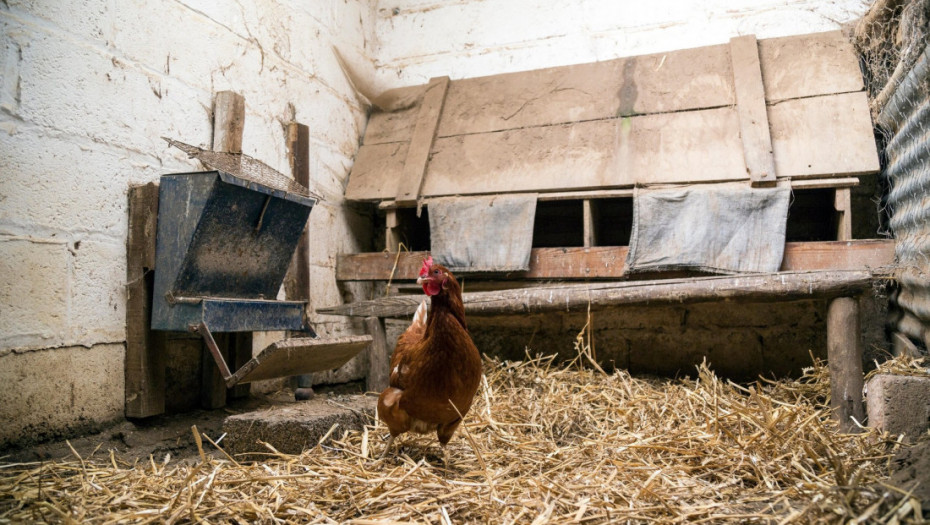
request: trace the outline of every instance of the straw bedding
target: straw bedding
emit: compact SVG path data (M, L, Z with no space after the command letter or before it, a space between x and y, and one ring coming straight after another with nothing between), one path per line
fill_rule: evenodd
M238 462L204 436L200 456L186 459L157 458L130 464L105 451L54 463L0 464L0 522L38 521L108 523L137 522L339 523L611 523L655 521L669 523L755 522L759 523L916 522L921 514L919 501L884 483L892 455L904 445L877 431L845 436L836 432L828 410L829 377L824 363L818 363L798 380L739 385L720 379L702 365L693 379L653 379L580 368L581 360L563 366L539 357L519 362L486 361L486 379L465 422L451 443L452 464L445 470L435 437L403 436L390 456L378 461L387 434L375 421L361 431L335 428L316 447L294 456L271 451L262 461Z

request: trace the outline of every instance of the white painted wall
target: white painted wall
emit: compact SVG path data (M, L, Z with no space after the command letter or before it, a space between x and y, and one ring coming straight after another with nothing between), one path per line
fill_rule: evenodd
M459 78L576 63L725 42L733 35L754 33L761 38L834 29L866 12L865 0L655 0L648 2L601 0L0 0L0 384L0 420L15 423L0 427L0 445L30 432L43 438L122 416L128 186L155 180L162 174L199 168L178 151L167 148L161 135L202 146L211 145L211 103L214 92L231 89L246 96L245 152L287 173L284 124L294 119L311 127L311 188L326 198L311 214L311 226L318 235L311 257L312 306L331 305L342 300L333 275L336 254L359 250L358 240L370 234L365 219L342 205L342 192L365 122L365 114L331 52L334 45L360 75L360 80L378 90L423 83L437 75ZM350 329L342 318L317 316L314 320L320 332L336 334Z
M454 79L605 60L621 57L725 43L733 36L751 34L765 38L832 30L861 17L871 2L867 0L669 0L379 0L375 17L377 40L372 83L381 89L403 85L425 84L431 77L447 75Z
M310 125L312 186L325 200L312 211L311 224L321 233L312 252L314 299L327 305L342 300L332 277L336 253L359 250L349 229L359 227L359 219L342 206L343 186L367 118L331 52L335 43L349 55L367 55L373 8L364 0L270 1L216 0L4 0L0 2L0 384L0 445L25 433L50 436L123 416L127 195L129 185L154 181L162 174L200 169L181 152L168 148L161 135L208 147L212 144L211 107L214 92L234 89L246 98L244 151L287 174L284 126L291 119ZM316 325L322 333L346 331L342 318L328 318Z

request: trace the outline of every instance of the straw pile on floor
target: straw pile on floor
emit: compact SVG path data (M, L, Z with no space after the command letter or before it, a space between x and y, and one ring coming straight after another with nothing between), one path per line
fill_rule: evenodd
M610 373L553 363L550 357L518 362L486 362L486 378L473 408L451 444L453 464L445 470L435 438L403 436L393 454L379 462L386 435L384 426L374 423L359 432L334 428L319 446L294 456L270 452L262 462L236 462L205 438L200 456L186 461L158 458L132 465L105 451L63 462L0 465L0 522L42 521L108 523L135 522L342 523L614 523L656 521L668 523L754 522L759 523L916 522L921 514L919 502L884 484L892 454L903 444L874 432L838 435L826 409L829 375L821 362L798 381L760 382L744 387L722 380L701 366L696 379L668 380L634 378L624 372Z

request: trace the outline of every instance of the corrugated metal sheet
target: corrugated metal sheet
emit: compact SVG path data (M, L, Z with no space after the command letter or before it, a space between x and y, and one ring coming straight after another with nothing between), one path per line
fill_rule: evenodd
M896 258L899 269L897 273L900 289L894 298L899 313L895 329L923 342L930 333L930 46L927 46L912 69L901 82L879 115L877 123L888 139L885 151L888 163L884 173L890 188L887 198L889 213L889 226L896 239Z

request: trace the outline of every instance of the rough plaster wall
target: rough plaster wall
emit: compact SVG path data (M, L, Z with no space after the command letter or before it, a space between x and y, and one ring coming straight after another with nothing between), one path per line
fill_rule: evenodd
M765 38L831 30L862 16L871 2L864 0L716 0L701 2L686 0L659 0L648 2L625 2L614 0L394 0L378 0L376 24L378 40L375 52L378 87L385 88L426 83L430 77L446 75L461 78L604 60L620 57L724 43L732 36L750 34Z
M131 1L93 0L52 1L0 0L0 373L8 386L0 396L0 420L14 422L0 429L0 443L21 434L50 436L120 417L123 410L127 196L128 186L156 180L161 174L201 169L177 150L168 149L161 135L209 148L212 142L211 106L215 91L236 90L247 99L243 151L288 174L284 124L293 120L309 125L311 188L325 198L310 216L315 235L312 251L312 294L315 306L342 302L332 274L337 253L367 249L367 218L344 206L341 195L367 118L331 52L335 43L349 56L367 56L373 8L363 0L296 1L194 0ZM95 396L72 396L69 410L62 410L55 397L12 392L69 392L95 387ZM344 318L316 319L321 334L346 332ZM105 370L106 380L91 382L73 369L76 364L95 377Z

